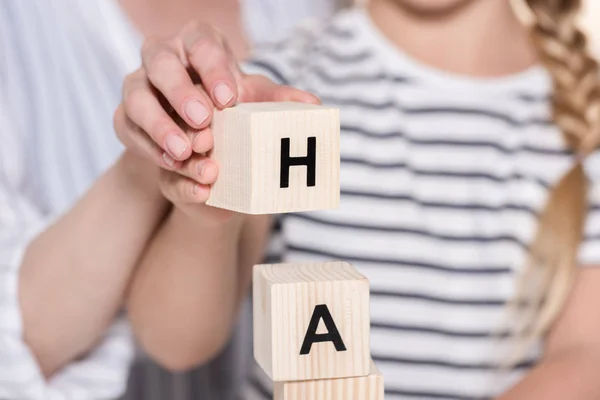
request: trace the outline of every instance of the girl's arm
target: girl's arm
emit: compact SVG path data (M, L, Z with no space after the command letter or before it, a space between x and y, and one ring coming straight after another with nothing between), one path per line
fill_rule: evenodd
M526 400L533 399L556 400L595 400L600 398L600 320L600 268L589 267L580 269L571 295L562 314L550 332L547 341L544 358L522 381L496 400Z
M207 213L220 212L198 204L184 210L175 208L153 240L141 263L132 286L128 302L128 312L135 333L145 350L157 361L170 370L184 370L209 360L227 343L240 305L250 281L252 265L260 261L267 238L271 219L267 216L243 216L238 214L231 216L224 222L206 223ZM189 208L198 208L191 212Z
M124 293L134 268L153 231L165 214L167 204L158 190L158 175L156 170L131 154L125 154L70 210L35 238L26 249L20 268L19 297L23 321L24 339L36 357L44 375L48 377L62 367L85 354L100 341L123 303Z
M163 169L163 194L175 205L175 209L148 248L132 286L128 301L128 311L135 333L148 353L168 368L179 370L207 360L226 342L240 303L251 276L250 267L260 260L270 223L268 217L248 217L226 214L202 205L208 197L210 186L217 177L218 165L203 155L211 151L214 141L210 127L213 110L226 108L240 102L288 101L319 103L315 96L291 87L278 85L263 76L243 74L224 39L213 27L192 21L177 35L167 40L148 39L142 49L142 67L127 77L123 86L124 99L116 114L116 130L121 141ZM171 107L168 113L164 108L165 99ZM196 72L190 76L189 69Z

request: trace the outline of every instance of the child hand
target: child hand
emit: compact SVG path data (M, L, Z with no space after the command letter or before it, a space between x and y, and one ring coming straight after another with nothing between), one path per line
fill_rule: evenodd
M210 190L210 185L215 182L218 174L218 169L215 163L204 155L193 153L182 165L176 172L161 169L159 181L159 186L163 196L182 212L187 215L190 220L205 226L219 225L227 221L235 215L235 212L223 209L210 207L204 204L208 198Z

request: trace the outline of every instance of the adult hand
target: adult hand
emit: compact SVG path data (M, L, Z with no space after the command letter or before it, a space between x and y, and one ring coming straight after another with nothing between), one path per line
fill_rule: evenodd
M288 86L277 85L264 76L243 74L222 36L211 26L192 21L177 36L167 39L148 38L142 49L143 65L125 79L123 87L123 100L115 114L115 129L120 140L129 148L166 170L175 171L177 175L165 175L162 183L169 182L169 189L163 184L164 192L173 203L186 202L204 203L208 197L210 186L218 177L218 165L205 155L213 148L213 136L210 126L213 110L228 107L240 102L287 101L318 103L318 99L313 95Z

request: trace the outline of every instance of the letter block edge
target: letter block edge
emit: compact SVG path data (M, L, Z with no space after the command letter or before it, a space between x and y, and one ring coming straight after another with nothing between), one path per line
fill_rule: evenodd
M369 281L349 264L344 262L258 265L254 267L253 276L254 337L254 358L272 381L291 381L338 378L369 375L370 369L370 350ZM309 354L301 354L301 349L309 331L309 324L317 307L326 305L346 348L346 351L337 351L333 341L313 342ZM325 321L321 319L320 336Z
M212 206L243 213L248 213L251 209L251 168L252 164L251 157L251 124L250 119L251 115L241 109L230 108L214 112L211 127L214 140L214 147L210 156L218 165L219 170L217 180L212 186L206 204Z
M371 360L371 370L369 376L330 379L301 381L295 382L274 382L274 400L380 400L384 400L384 377L373 362Z

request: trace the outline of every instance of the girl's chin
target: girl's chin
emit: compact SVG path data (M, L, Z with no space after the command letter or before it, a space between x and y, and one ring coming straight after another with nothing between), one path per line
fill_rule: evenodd
M419 14L424 15L439 16L447 14L457 10L470 3L477 1L489 1L487 0L386 0L394 2L401 6L407 10Z

